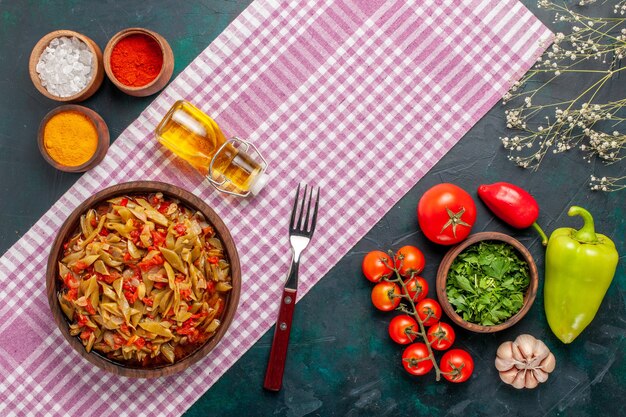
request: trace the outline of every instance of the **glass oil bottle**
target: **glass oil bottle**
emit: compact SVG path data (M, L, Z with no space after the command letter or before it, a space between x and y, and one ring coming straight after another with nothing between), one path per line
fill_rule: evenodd
M224 193L242 196L255 195L266 185L268 178L266 172L267 164L256 148L252 143L236 137L227 139L215 121L189 102L181 100L174 104L156 129L156 137L161 144L186 161L193 167L207 178L214 187Z

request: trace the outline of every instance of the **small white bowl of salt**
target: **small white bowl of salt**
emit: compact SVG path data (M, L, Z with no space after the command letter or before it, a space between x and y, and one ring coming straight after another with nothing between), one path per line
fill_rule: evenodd
M103 82L104 74L102 55L102 51L94 41L85 35L69 30L57 30L46 35L39 40L32 51L29 62L29 73L34 86L45 96L53 100L64 102L79 102L85 100L94 94Z

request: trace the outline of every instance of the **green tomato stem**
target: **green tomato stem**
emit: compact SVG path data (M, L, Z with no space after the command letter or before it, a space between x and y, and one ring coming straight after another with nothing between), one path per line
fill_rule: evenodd
M413 299L410 297L406 285L399 272L402 267L403 262L401 258L398 266L396 266L395 257L392 251L389 251L390 258L394 260L392 265L385 262L385 265L394 272L395 278L391 278L391 276L382 278L386 281L395 283L399 283L402 288L402 297L407 299L410 305L410 310L406 308L404 304L401 304L397 309L401 311L413 316L416 320L420 328L419 332L411 332L421 337L427 347L429 354L428 358L424 358L432 361L436 374L436 381L440 381L442 373L438 365L432 349L431 344L428 339L426 330L423 322L419 316ZM411 279L415 274L411 273Z
M406 312L413 316L416 320L420 328L419 332L414 332L415 334L420 336L423 340L426 346L429 353L429 357L424 359L429 359L433 364L436 374L436 381L440 381L441 377L441 371L438 365L432 349L431 344L428 339L426 330L424 325L418 313L414 302L412 298L407 296L406 298L411 306L410 311L406 310ZM398 283L401 285L403 294L408 294L407 288L402 278L397 269L393 266L392 268L395 273L396 277L393 281Z

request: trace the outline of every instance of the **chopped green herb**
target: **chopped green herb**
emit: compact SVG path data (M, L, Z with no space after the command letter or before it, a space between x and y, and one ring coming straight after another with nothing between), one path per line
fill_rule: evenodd
M495 241L482 241L470 246L460 253L449 268L446 289L448 299L455 310L465 321L482 325L495 325L505 321L519 311L523 304L524 295L529 285L529 269L527 263L521 258L516 249L507 243Z

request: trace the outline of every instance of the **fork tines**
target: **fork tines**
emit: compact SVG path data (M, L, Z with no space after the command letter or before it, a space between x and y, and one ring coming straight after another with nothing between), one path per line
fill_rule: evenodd
M298 234L310 237L313 233L315 228L319 202L319 197L320 191L319 187L308 187L306 183L301 197L300 194L300 185L299 183L297 190L292 212L290 224L290 234ZM313 199L314 190L315 192L315 201L312 214L310 217L311 209L311 203ZM298 211L298 203L300 201L300 206Z

